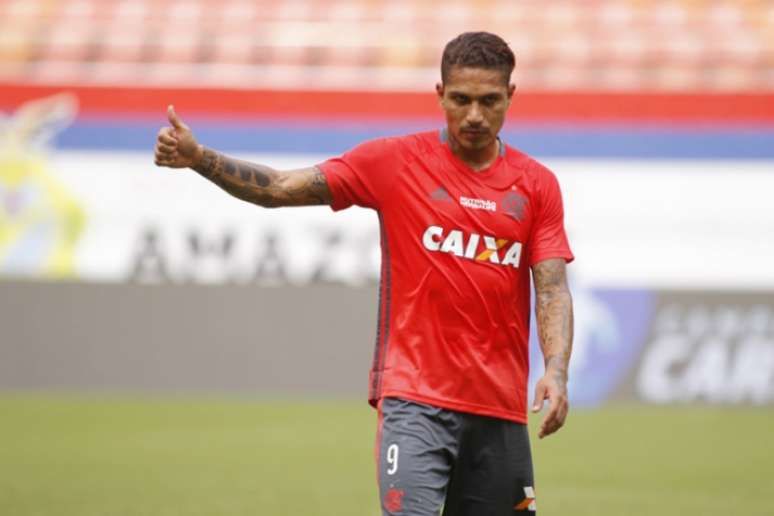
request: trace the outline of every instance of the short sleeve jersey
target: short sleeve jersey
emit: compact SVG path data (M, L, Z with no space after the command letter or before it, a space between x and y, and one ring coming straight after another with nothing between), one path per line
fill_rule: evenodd
M502 144L500 154L486 170L474 171L451 152L443 130L398 137L373 140L319 166L328 181L334 211L356 205L377 210L380 224L382 259L379 294L378 324L368 400L375 406L382 397L396 397L454 410L522 422L527 420L528 347L530 300L530 266L549 258L573 259L563 225L563 207L559 185L553 173L525 154Z

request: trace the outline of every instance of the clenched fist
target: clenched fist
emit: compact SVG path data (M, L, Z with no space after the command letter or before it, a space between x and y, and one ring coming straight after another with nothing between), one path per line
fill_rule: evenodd
M159 131L155 148L155 165L173 168L192 168L202 159L203 149L198 143L191 130L175 113L174 107L170 105L167 111L169 121L172 127L164 127Z

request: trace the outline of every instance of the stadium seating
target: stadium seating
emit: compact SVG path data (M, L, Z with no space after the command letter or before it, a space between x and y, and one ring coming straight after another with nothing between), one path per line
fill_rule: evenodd
M391 0L0 0L0 82L179 83L275 87L322 87L423 88L438 76L437 65L443 44L460 31L482 29L502 34L517 52L520 87L534 90L768 91L774 89L774 0L563 0L471 0L467 1Z

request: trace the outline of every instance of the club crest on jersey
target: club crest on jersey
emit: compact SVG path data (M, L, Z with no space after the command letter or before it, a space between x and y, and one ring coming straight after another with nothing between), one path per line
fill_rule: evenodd
M447 233L441 226L429 226L425 231L422 237L422 242L425 248L430 251L448 253L463 258L518 268L522 249L522 243L516 241L512 242L492 236L473 233L467 234L460 230L454 229Z
M524 213L524 209L527 202L527 199L514 191L511 191L501 200L501 206L504 212L516 220L521 221Z

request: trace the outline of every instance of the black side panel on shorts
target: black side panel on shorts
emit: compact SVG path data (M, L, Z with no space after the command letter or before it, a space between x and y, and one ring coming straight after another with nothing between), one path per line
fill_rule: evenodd
M528 430L526 425L499 419L467 414L465 427L460 443L459 454L450 480L443 516L515 516L519 514L535 515L534 482Z

